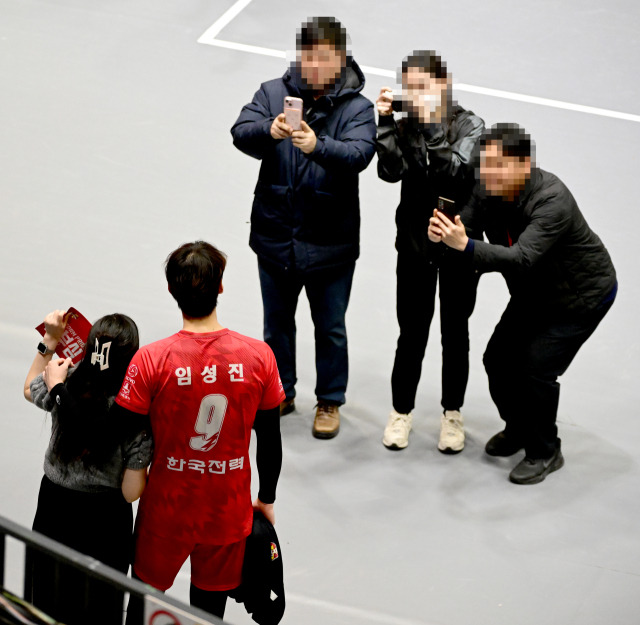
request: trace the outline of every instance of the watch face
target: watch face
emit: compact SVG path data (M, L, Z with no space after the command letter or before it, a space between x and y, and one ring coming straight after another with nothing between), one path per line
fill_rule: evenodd
M43 342L40 342L37 347L37 349L42 355L46 355L53 352L50 350L48 348Z

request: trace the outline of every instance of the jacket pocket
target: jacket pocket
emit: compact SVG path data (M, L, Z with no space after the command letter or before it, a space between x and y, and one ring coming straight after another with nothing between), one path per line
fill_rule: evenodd
M254 192L254 199L251 217L252 230L263 235L276 238L290 238L293 225L292 221L291 199L290 188L285 185L272 185L258 182Z
M357 198L350 197L347 201L338 193L330 193L317 190L313 190L310 194L306 196L304 210L304 234L307 241L322 245L350 243L358 241L360 221L358 202Z

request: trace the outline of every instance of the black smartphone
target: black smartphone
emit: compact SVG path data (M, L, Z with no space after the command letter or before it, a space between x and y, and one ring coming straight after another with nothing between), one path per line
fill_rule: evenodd
M401 97L395 97L393 98L391 106L393 111L398 113L405 112L406 110L406 105L404 101Z
M456 205L454 201L447 198L442 197L438 197L438 211L444 213L450 221L455 223L455 217L458 213L456 209Z

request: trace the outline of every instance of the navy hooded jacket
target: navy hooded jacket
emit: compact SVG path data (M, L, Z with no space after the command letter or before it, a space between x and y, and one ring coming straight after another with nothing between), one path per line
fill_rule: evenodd
M366 81L356 62L351 60L331 93L314 100L311 92L305 89L298 73L290 69L280 78L263 83L250 104L244 106L231 131L235 146L245 153L262 161L252 209L250 245L262 261L282 268L303 271L327 268L355 261L359 254L360 217L358 191L358 176L369 164L375 152L376 127L372 102L360 94ZM317 143L313 152L307 155L293 145L290 139L276 140L271 137L270 129L275 117L282 113L285 96L301 97L304 103L304 119L316 134Z

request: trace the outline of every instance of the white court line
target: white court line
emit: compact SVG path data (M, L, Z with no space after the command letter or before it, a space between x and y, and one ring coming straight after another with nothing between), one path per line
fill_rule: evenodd
M212 40L214 40L218 33L225 27L245 8L250 4L252 0L237 0L222 16L218 18L206 32L202 35L198 41L200 43L207 43Z
M540 97L460 83L454 83L454 87L457 91L473 93L510 100L601 116L640 123L640 115L627 113ZM286 52L274 49L222 40L216 38L220 31L232 21L253 0L239 0L229 9L198 39L198 43L262 55L280 58L286 58ZM390 78L396 78L396 71L362 65L361 68L365 74L375 75Z
M326 611L349 616L360 619L364 622L371 623L378 623L382 625L429 625L424 621L418 621L376 611L376 612L335 603L295 593L286 592L286 601L290 603L311 607ZM180 570L176 577L190 582L191 578L190 570Z
M429 625L424 621L418 621L379 612L375 612L320 600L314 597L309 597L302 595L287 593L286 596L287 601L343 615L348 615L353 618L358 618L367 623L379 623L383 625Z

